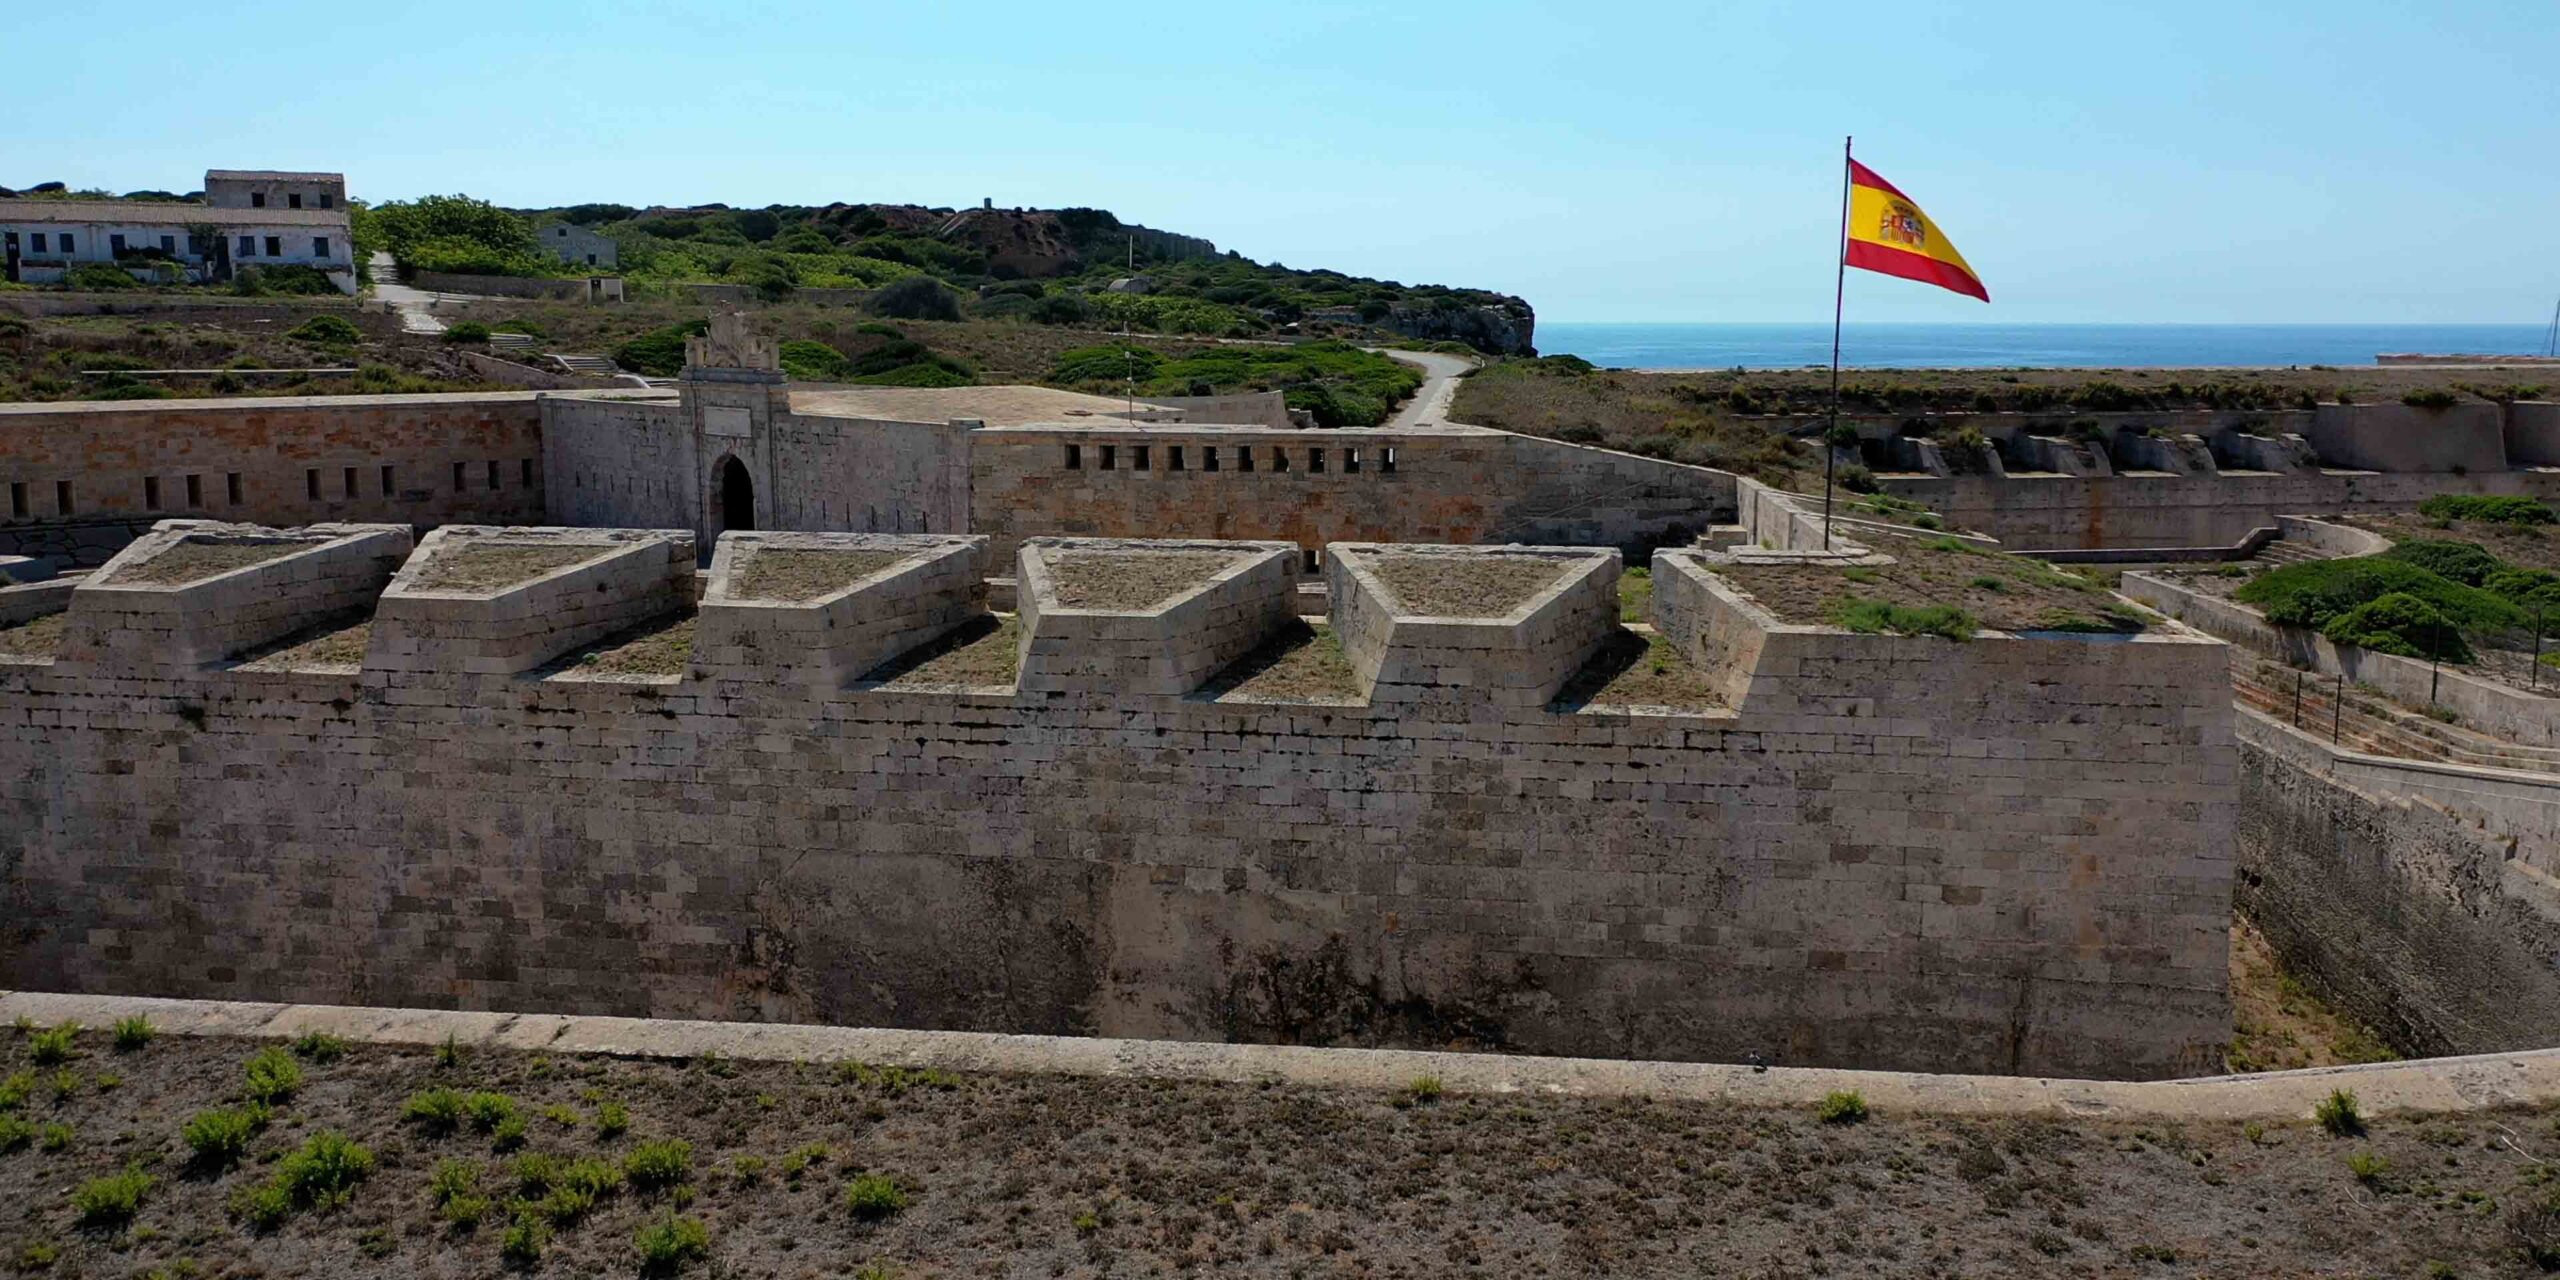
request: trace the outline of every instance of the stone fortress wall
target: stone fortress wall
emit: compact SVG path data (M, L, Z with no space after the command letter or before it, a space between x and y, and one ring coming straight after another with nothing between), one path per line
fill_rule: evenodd
M0 665L0 882L9 894L0 969L17 988L1154 1037L1493 1045L1530 1052L2151 1078L2206 1069L2230 1031L2224 977L2234 777L2223 647L2176 630L2115 644L1989 636L1963 646L1775 624L1681 552L1658 557L1658 623L1738 697L1732 709L1684 716L1567 709L1498 692L1552 688L1614 613L1615 555L1577 550L1579 569L1500 624L1509 641L1411 616L1343 561L1397 549L1330 547L1341 610L1382 618L1368 662L1395 694L1320 705L1211 698L1197 673L1287 612L1270 608L1285 547L1238 544L1232 570L1159 606L1101 619L1053 600L1043 572L1023 572L1022 687L918 690L813 674L800 646L855 618L846 645L910 636L981 607L986 539L797 534L795 546L914 550L843 592L790 605L742 600L743 534L724 539L696 621L704 658L678 677L579 678L549 660L585 642L602 611L627 617L669 604L687 531L579 531L596 556L486 591L437 589L431 568L463 546L552 542L573 532L446 528L401 563L337 550L378 536L347 528L249 570L268 584L255 627L189 626L252 648L343 605L348 571L382 594L360 666L154 660L147 644ZM165 614L250 608L222 577L180 587L102 585L67 591L74 630L118 591L166 594ZM242 536L190 525L127 549L133 564L190 537ZM1124 646L1113 662L1074 663L1075 644ZM1019 557L1127 546L1043 541Z

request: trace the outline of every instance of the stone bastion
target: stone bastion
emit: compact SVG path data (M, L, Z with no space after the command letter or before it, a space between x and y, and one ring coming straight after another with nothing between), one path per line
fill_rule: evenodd
M168 521L81 583L0 588L0 619L63 609L53 655L0 658L0 986L76 992L1227 1041L1499 1048L1528 1053L2127 1078L2209 1071L2230 1031L2225 954L2236 780L2224 647L2171 624L2121 642L1987 633L1967 644L1780 623L1690 552L1657 555L1651 624L1722 704L1662 714L1557 699L1617 630L1617 553L1589 548L1329 546L1330 626L1296 618L1289 544L1032 539L998 565L983 535L727 534L698 588L692 531L445 526L410 547L405 526L265 528ZM1221 675L1276 644L1336 646L1349 687L1335 698L1257 697ZM598 672L584 658L648 625L691 644L661 673ZM1010 569L1022 586L1017 614L987 615L985 578Z

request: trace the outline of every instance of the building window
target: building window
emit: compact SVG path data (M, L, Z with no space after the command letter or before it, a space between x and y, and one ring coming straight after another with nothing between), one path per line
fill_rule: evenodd
M57 480L55 487L57 515L66 516L73 514L74 509L72 481L66 480Z
M170 235L159 236L159 247L163 253L175 255L175 237Z
M187 237L187 255L201 258L207 251L206 238L197 234L190 233Z
M157 477L144 477L144 502L146 509L156 511L160 509L161 503L160 485Z
M315 237L313 242L314 246L313 252L315 257L326 260L330 255L330 243L328 237Z
M1132 450L1132 459L1133 469L1139 471L1146 471L1150 469L1150 447L1146 445L1133 445Z
M272 258L282 256L281 236L266 236L265 241L265 256Z
M254 257L256 237L249 235L240 235L238 239L237 255L241 257Z
M1081 449L1078 443L1067 443L1064 447L1064 469L1079 470L1082 466Z
M334 209L334 193L324 192L318 195L318 207L325 210Z
M75 237L70 233L59 233L58 237L60 252L66 256L76 253Z
M185 479L187 508L192 509L202 509L204 505L202 495L202 476L190 473Z
M501 487L500 472L500 464L498 460L488 460L486 464L486 474L487 488L495 492Z
M395 489L395 478L394 469L391 464L381 464L378 469L378 479L380 495L386 498L393 496Z
M300 209L302 206L302 196L298 193L288 193L288 207L292 209Z
M1101 446L1100 452L1099 469L1105 471L1110 471L1116 469L1117 451L1117 446L1107 444Z
M351 466L342 468L342 497L352 499L357 496L358 468Z
M1216 446L1203 446L1201 451L1202 461L1202 469L1206 472L1215 472L1219 470L1219 452Z
M1361 469L1361 458L1360 451L1356 448L1345 448L1343 471L1347 474L1357 474Z
M264 208L266 203L266 195L261 192L251 192L250 197L250 208Z
M237 506L243 503L243 492L242 477L240 473L226 473L227 500L230 505Z
M529 489L534 485L534 463L532 459L521 459L519 467L519 478L520 486Z
M112 254L121 255L127 251L127 244L125 236L120 233L110 234L110 249Z
M1317 548L1309 547L1303 549L1303 572L1307 574L1315 574L1321 571L1322 565L1320 552Z
M320 482L320 471L316 468L308 468L306 472L306 497L311 500L317 500L321 497Z
M44 253L47 248L47 233L31 233L31 253Z
M1185 467L1184 446L1172 445L1168 447L1168 471L1184 471Z
M10 486L11 512L13 518L24 518L29 514L27 485L23 482L12 482Z
M1249 473L1254 471L1254 453L1252 445L1238 446L1236 453L1236 470L1241 473Z
M1308 469L1310 473L1323 473L1326 468L1326 457L1324 449L1311 447L1308 452Z
M591 253L584 256L586 264L592 266L597 265L597 255Z
M465 491L467 484L466 464L458 461L452 464L452 481L454 492L459 493Z
M1393 473L1396 469L1396 450L1392 447L1383 447L1380 452L1380 470L1385 473Z
M1289 461L1286 446L1273 446L1271 470L1275 473L1286 473L1289 469Z

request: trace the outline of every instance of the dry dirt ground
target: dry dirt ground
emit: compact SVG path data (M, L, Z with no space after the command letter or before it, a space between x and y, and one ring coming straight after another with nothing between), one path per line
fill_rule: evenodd
M1974 548L1951 538L1873 538L1874 549L1896 558L1896 564L1843 568L1816 564L1716 565L1713 572L1735 584L1781 620L1800 623L1831 622L1842 600L1868 600L1903 606L1949 605L1969 613L1980 626L2002 630L2069 628L2140 630L2139 619L2092 579L2059 571L2041 563Z
M2399 1056L2370 1031L2333 1009L2286 974L2262 934L2246 918L2235 918L2231 933L2230 971L2235 1033L2226 1061L2234 1072L2280 1070L2396 1060Z
M1466 618L1505 616L1553 583L1575 564L1545 557L1494 554L1455 556L1419 555L1372 555L1364 563L1409 615Z
M1202 692L1207 697L1230 702L1300 702L1316 704L1357 704L1361 700L1357 679L1331 625L1297 619L1284 626L1274 638L1218 675Z
M1597 655L1559 691L1558 705L1572 709L1625 709L1690 713L1719 709L1726 704L1698 669L1666 638L1650 631L1640 632L1623 626L1616 629Z
M0 309L0 401L145 398L155 393L182 397L365 394L395 392L453 392L500 389L465 366L458 351L440 342L402 337L396 318L334 305L280 301L247 305L210 305L167 314L24 318ZM285 334L315 315L332 315L357 325L364 339L352 347L290 339ZM234 370L142 382L84 377L81 371L111 368ZM348 367L372 368L369 375L260 375L235 371L244 368L293 369Z
M825 596L867 577L912 554L904 551L841 551L786 548L769 548L756 552L747 563L737 591L738 598L797 602Z
M1948 1119L1877 1112L1861 1123L1825 1124L1811 1112L1720 1104L1438 1094L1426 1080L1398 1093L1028 1076L947 1076L718 1060L671 1063L471 1051L444 1065L432 1050L357 1046L336 1060L299 1059L303 1080L227 1171L194 1164L180 1133L196 1112L241 1101L254 1042L163 1037L129 1053L89 1031L68 1064L32 1063L32 1036L0 1034L0 1069L32 1074L20 1122L40 1135L0 1156L0 1262L39 1276L497 1276L522 1155L596 1159L617 1172L647 1143L689 1144L667 1185L649 1191L613 1176L589 1211L563 1218L524 1275L640 1275L636 1233L675 1218L701 1224L706 1246L682 1273L730 1277L961 1276L1582 1277L2492 1276L2526 1274L2509 1222L2550 1195L2546 1162L2560 1155L2550 1115L2520 1111L2379 1121L2344 1139L2304 1121L2259 1125ZM340 1206L300 1209L263 1233L236 1212L249 1191L278 1176L283 1156L325 1129L352 1137L373 1159ZM525 1129L516 1150L469 1122L445 1137L401 1117L405 1100L437 1087L497 1095ZM150 1179L130 1220L82 1222L73 1197L84 1184L128 1168ZM450 1160L488 1203L475 1227L447 1223L431 1184ZM868 1213L847 1200L856 1184L875 1189ZM627 1130L599 1127L618 1107Z
M864 678L897 689L920 689L1012 686L1018 677L1020 624L1017 614L988 614L954 629L950 634L898 657Z
M58 653L68 616L66 612L55 612L12 625L0 626L0 654L31 658L52 658Z
M442 550L414 581L414 589L480 592L494 591L604 553L608 547L477 544Z
M1243 558L1233 553L1115 551L1050 553L1046 565L1056 603L1067 608L1105 610L1146 611L1194 587Z
M636 628L621 632L567 658L559 671L568 678L681 676L693 651L697 613L689 608L654 619Z
M272 560L317 545L311 542L229 543L182 541L143 561L120 568L109 582L120 585L182 585Z
M372 615L370 608L359 617L336 619L308 628L267 649L249 654L241 664L244 669L266 671L325 669L340 670L360 667L368 648Z

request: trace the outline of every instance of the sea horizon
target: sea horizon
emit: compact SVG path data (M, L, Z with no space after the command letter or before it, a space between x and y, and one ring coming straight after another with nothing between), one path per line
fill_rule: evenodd
M1852 322L1842 327L1843 368L1918 368L2295 367L2309 365L2373 368L2376 355L2402 353L2533 356L2545 351L2549 326L2535 323L2425 324L2334 323L2218 324ZM1535 327L1535 344L1542 355L1572 354L1604 367L1665 370L1782 369L1829 366L1832 328L1818 323L1683 322L1541 322Z

